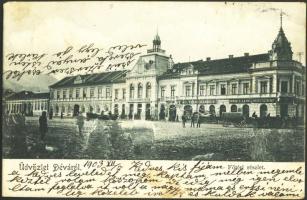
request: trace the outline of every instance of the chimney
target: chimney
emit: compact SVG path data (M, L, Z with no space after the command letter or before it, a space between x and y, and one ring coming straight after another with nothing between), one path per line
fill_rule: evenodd
M249 56L249 53L245 52L247 53L244 53L245 58L246 57Z
M211 57L207 57L206 60L206 61L210 61L211 59Z
M233 55L229 55L229 57L230 59L234 57Z

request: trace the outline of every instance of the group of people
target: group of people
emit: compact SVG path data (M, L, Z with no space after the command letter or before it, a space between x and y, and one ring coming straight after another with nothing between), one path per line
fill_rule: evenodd
M196 123L196 127L199 128L200 128L201 121L200 118L200 114L196 112L195 113L194 112L190 118L191 118L191 126L189 127L195 127L195 123ZM187 114L188 113L184 113L182 116L182 124L184 129L186 126L186 122L187 122L189 118Z

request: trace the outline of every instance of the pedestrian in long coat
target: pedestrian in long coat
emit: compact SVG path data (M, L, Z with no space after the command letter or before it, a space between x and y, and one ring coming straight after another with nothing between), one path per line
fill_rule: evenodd
M77 124L79 131L79 135L82 136L83 136L82 131L84 124L84 118L81 112L77 117Z
M191 127L195 127L195 122L196 118L195 115L197 114L194 113L191 117Z
M48 130L47 118L47 114L46 111L43 111L41 116L39 118L39 130L42 141L43 140L45 139L45 136Z
M196 115L197 128L200 128L200 114L199 113L197 114Z
M186 119L185 115L182 115L182 120L183 128L185 128Z

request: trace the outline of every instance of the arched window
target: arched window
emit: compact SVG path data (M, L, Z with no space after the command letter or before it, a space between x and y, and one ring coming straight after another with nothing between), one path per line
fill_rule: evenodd
M150 98L151 94L151 84L148 82L146 85L146 95L145 93L146 97L146 98Z
M138 98L142 98L143 87L141 83L139 83L138 86Z
M132 83L130 86L130 98L133 99L134 97L134 87Z
M249 106L247 105L243 105L242 109L242 113L244 117L249 117Z
M232 105L231 108L231 112L237 112L237 106L236 105Z
M224 115L221 113L226 112L226 106L225 105L221 105L220 107L220 111L218 112L220 112L220 116Z
M89 112L92 113L93 113L93 109L94 110L92 106L89 106Z
M205 106L203 105L202 104L199 108L199 112L201 113L205 113Z
M214 105L210 105L209 110L209 111L211 115L215 115L215 106Z

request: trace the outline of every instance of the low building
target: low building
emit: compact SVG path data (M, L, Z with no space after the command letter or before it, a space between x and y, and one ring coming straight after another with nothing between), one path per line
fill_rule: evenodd
M5 98L4 112L8 114L15 114L20 113L29 116L37 116L41 115L43 111L44 111L48 112L49 104L49 93L36 93L29 91L22 91L13 94Z

